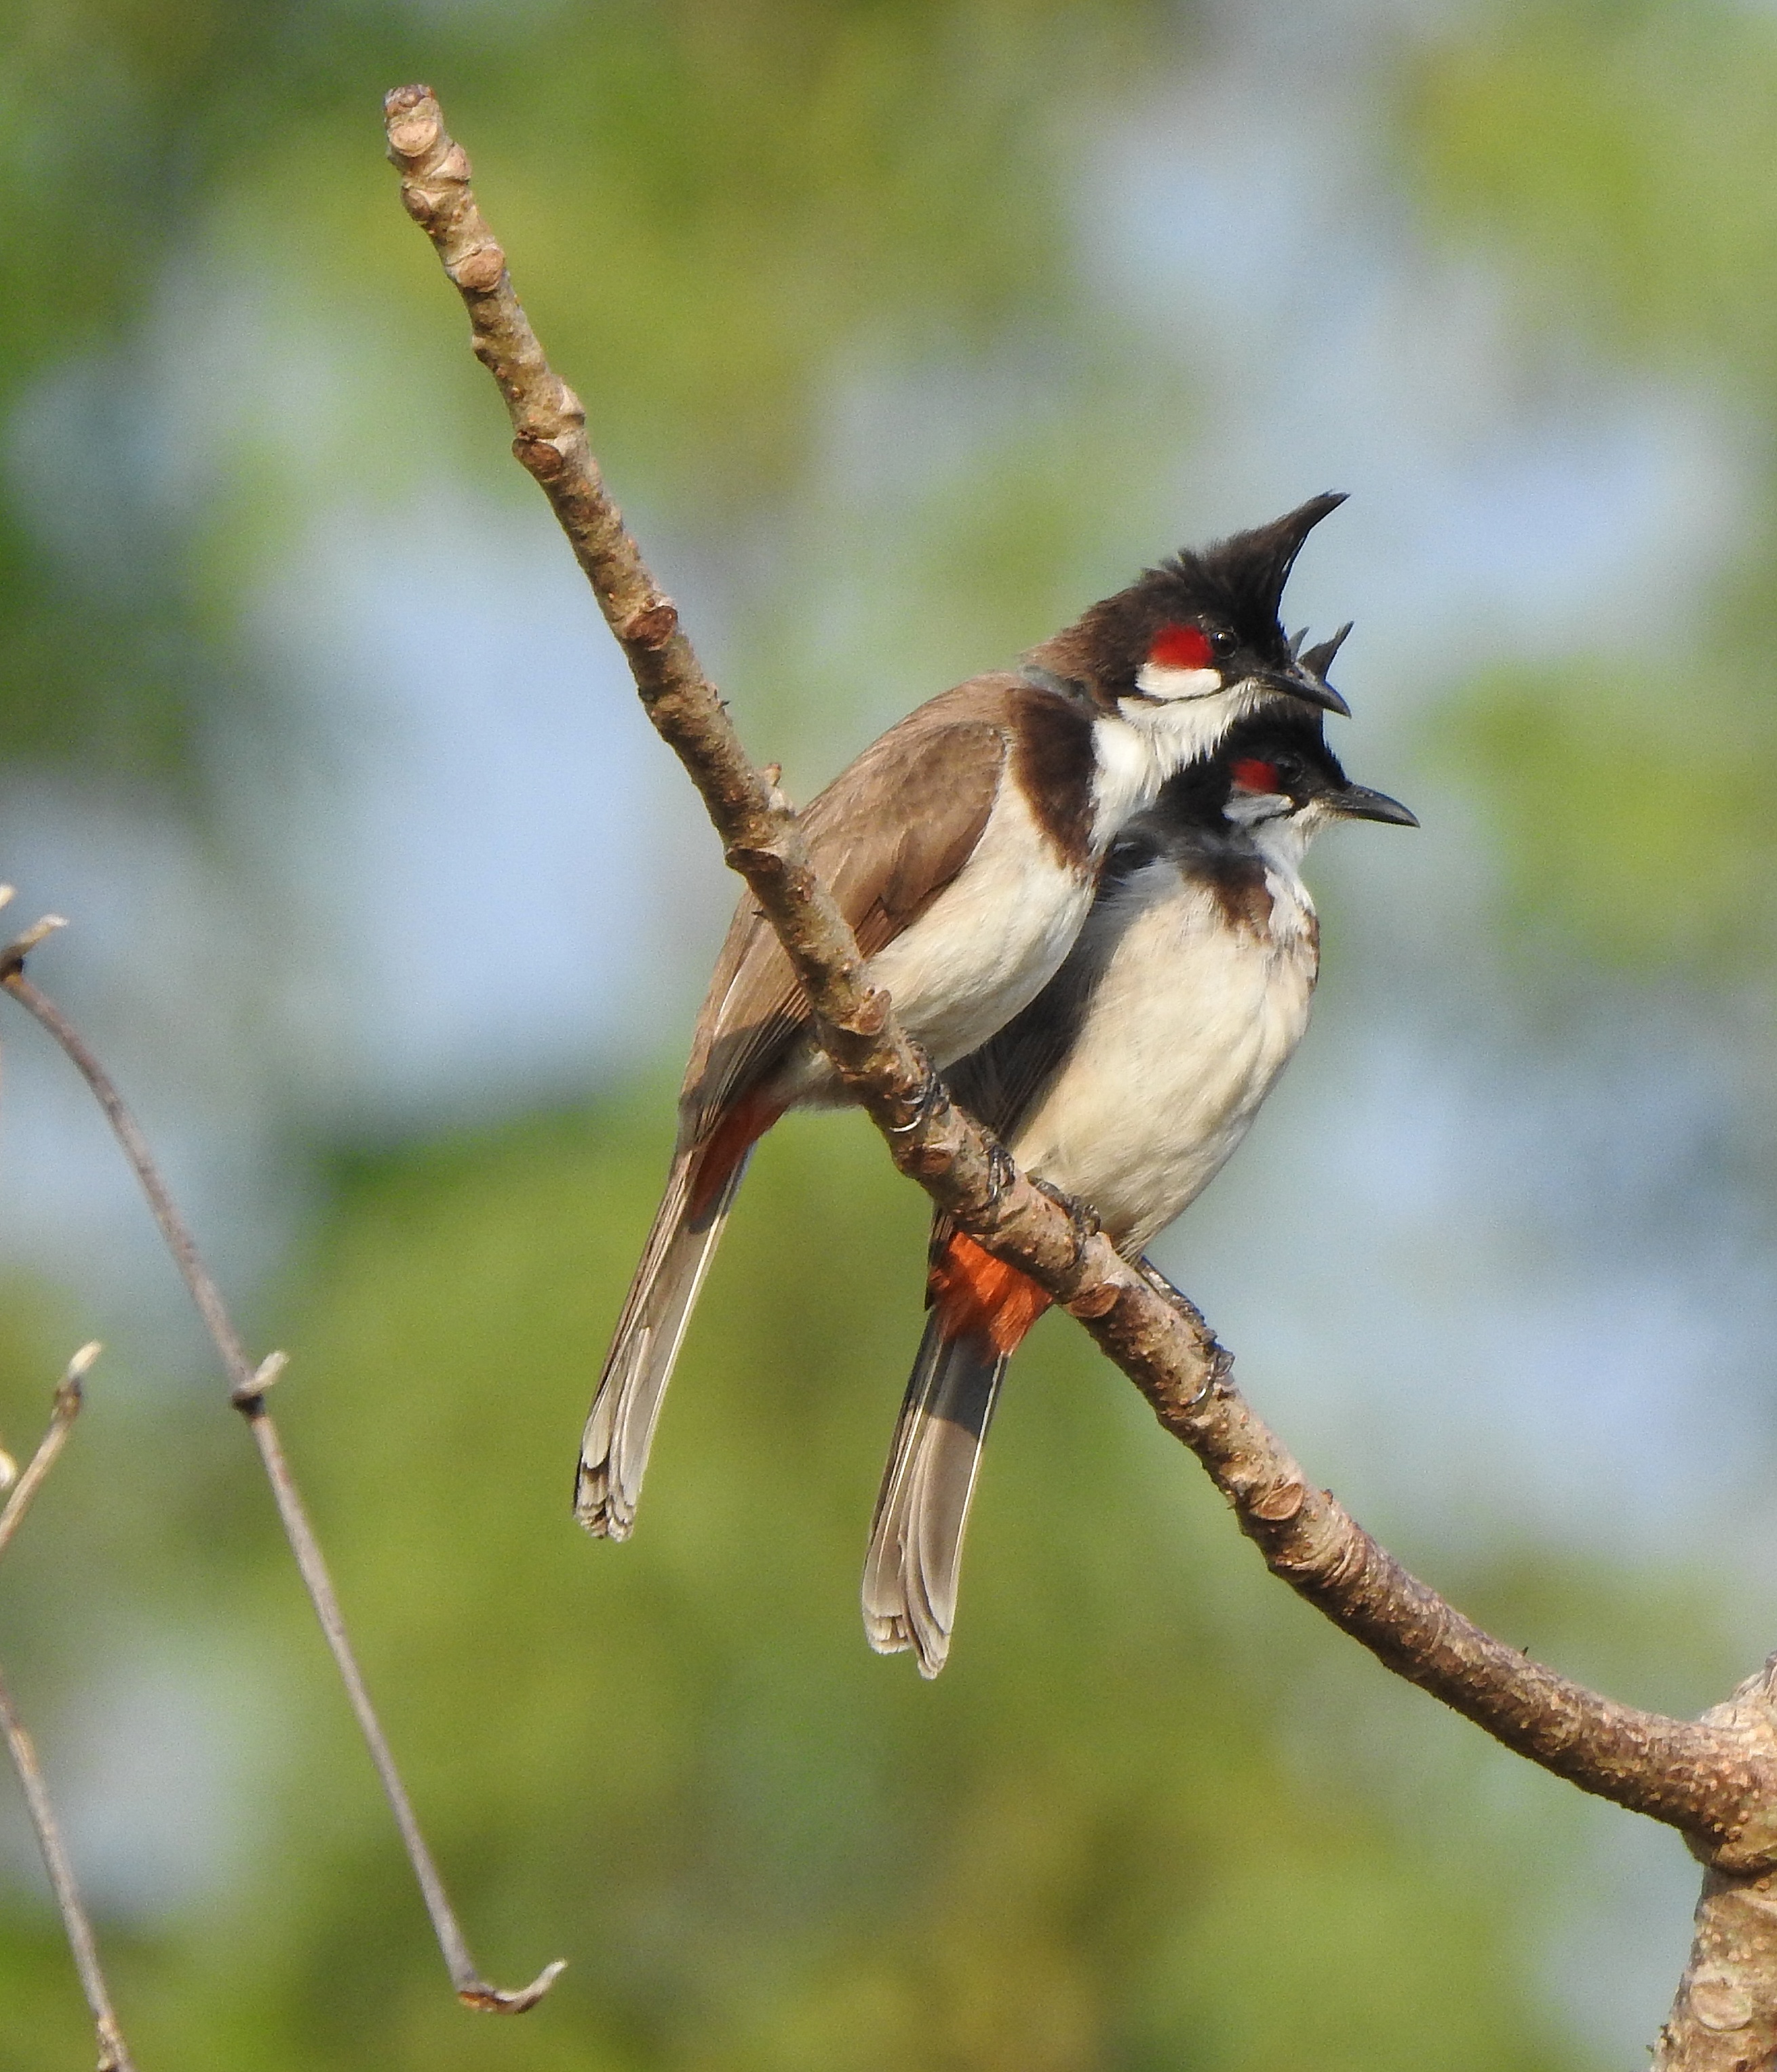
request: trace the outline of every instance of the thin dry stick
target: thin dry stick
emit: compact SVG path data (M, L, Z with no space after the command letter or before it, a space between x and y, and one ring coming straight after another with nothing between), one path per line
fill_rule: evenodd
M98 2052L97 2072L135 2072L104 1978L93 1926L83 1906L35 1748L3 1680L0 1678L0 1727L23 1790L83 1991L94 2023ZM94 1342L80 1348L70 1360L56 1392L51 1422L24 1474L14 1487L0 1518L0 1554L3 1554L60 1453L82 1405L82 1381L101 1349Z
M248 1420L292 1552L402 1838L456 1993L463 2004L479 2011L518 2014L536 2005L564 1967L565 1959L551 1963L523 1990L506 1992L479 1975L377 1716L349 1639L335 1589L264 1398L287 1362L279 1351L255 1367L162 1177L139 1126L93 1050L53 1003L24 975L24 956L61 921L50 916L0 952L0 984L51 1036L87 1082L139 1181L155 1220L221 1360L231 1387L231 1400Z
M51 1421L23 1474L17 1478L0 1516L0 1555L3 1555L41 1486L63 1449L83 1402L82 1383L102 1349L96 1340L80 1348L69 1362L55 1395Z
M605 489L586 438L584 407L549 365L512 288L504 253L475 202L467 154L449 136L431 90L410 85L385 97L385 128L405 208L430 238L471 318L472 348L499 384L514 428L513 453L542 487L627 659L645 709L699 788L726 852L780 939L809 1004L818 1041L886 1138L895 1162L988 1250L1026 1272L1080 1321L1212 1476L1274 1572L1384 1662L1519 1752L1581 1786L1680 1828L1713 1869L1699 1911L1698 1944L1662 2046L1662 2064L1742 2068L1777 2060L1777 1992L1743 1984L1758 1969L1777 1982L1777 1737L1771 1675L1754 1679L1701 1722L1683 1722L1621 1705L1529 1661L1477 1626L1400 1567L1325 1491L1316 1489L1233 1388L1231 1362L1194 1307L1150 1268L1131 1268L1099 1233L1019 1176L1002 1150L956 1108L866 974L850 928L810 863L793 815L747 755L720 700ZM1728 1988L1700 1971L1717 1884L1746 1902L1734 1922ZM1702 1977L1705 2011L1686 2029Z

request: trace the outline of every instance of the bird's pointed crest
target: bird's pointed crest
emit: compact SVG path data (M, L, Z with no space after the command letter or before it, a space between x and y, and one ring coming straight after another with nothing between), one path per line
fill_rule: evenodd
M1302 546L1313 528L1347 500L1343 492L1327 492L1312 498L1269 524L1234 534L1200 551L1183 550L1169 565L1186 578L1223 594L1236 623L1245 630L1277 624L1285 586Z
M1088 607L1075 622L1028 653L1026 672L1033 681L1077 684L1086 694L1110 702L1131 693L1139 672L1157 661L1179 668L1228 668L1302 676L1278 619L1282 590L1300 549L1314 526L1345 500L1340 493L1317 496L1267 524L1235 534L1201 549L1187 549L1148 569L1131 586ZM1313 676L1300 685L1277 684L1279 695L1301 695L1343 711L1336 700L1312 699ZM1182 652L1187 641L1209 646L1202 656ZM1158 652L1157 645L1178 648L1178 655Z

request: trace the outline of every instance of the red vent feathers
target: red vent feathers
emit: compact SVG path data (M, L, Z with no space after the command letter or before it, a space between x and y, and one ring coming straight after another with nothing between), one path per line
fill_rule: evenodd
M938 1310L944 1339L974 1336L985 1340L996 1356L1012 1352L1050 1304L1051 1297L1020 1272L990 1255L964 1233L956 1232L930 1270L928 1296Z

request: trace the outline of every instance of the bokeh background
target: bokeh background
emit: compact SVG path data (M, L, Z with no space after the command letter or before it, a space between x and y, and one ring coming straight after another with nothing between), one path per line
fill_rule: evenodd
M1314 859L1327 935L1322 999L1304 1054L1233 1169L1158 1252L1223 1332L1250 1392L1307 1462L1407 1560L1514 1640L1626 1698L1692 1712L1723 1696L1777 1634L1777 12L1760 0L12 0L0 55L0 874L75 924L38 960L136 1100L257 1340L294 1363L278 1400L396 1741L485 1967L509 1984L566 1955L551 2000L518 2023L459 2012L271 1518L242 1434L121 1167L62 1063L16 1015L0 1030L0 1429L28 1446L75 1343L101 1335L90 1413L0 1581L0 1657L39 1733L144 2071L1086 2072L1636 2064L1667 2003L1686 1944L1695 1868L1674 1840L1493 1750L1352 1648L1264 1577L1191 1464L1064 1320L1025 1354L994 1437L952 1664L936 1686L870 1655L855 1585L882 1452L917 1332L922 1221L868 1133L849 1117L782 1127L755 1162L660 1441L638 1538L585 1542L568 1520L569 1466L590 1385L660 1179L701 980L733 895L677 769L648 732L382 158L379 96L422 76L438 90L594 445L748 738L802 797L906 708L959 676L1000 663L1182 541L1257 521L1329 486L1353 494L1306 553L1291 623L1352 619L1339 746L1421 812L1418 834L1353 828ZM21 1816L0 1792L0 2065L61 2067L88 2052L83 2016Z

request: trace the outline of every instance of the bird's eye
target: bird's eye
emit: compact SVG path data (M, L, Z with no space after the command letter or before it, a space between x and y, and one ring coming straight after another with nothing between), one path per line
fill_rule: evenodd
M1275 763L1257 758L1243 758L1232 763L1231 774L1235 787L1257 794L1277 794L1280 790L1278 767Z
M1162 626L1152 639L1149 660L1158 667L1187 670L1203 669L1213 666L1216 652L1210 635L1197 625L1176 623Z
M1238 644L1237 636L1232 630L1224 627L1216 630L1211 636L1211 644L1214 653L1218 659L1225 659L1232 655Z

